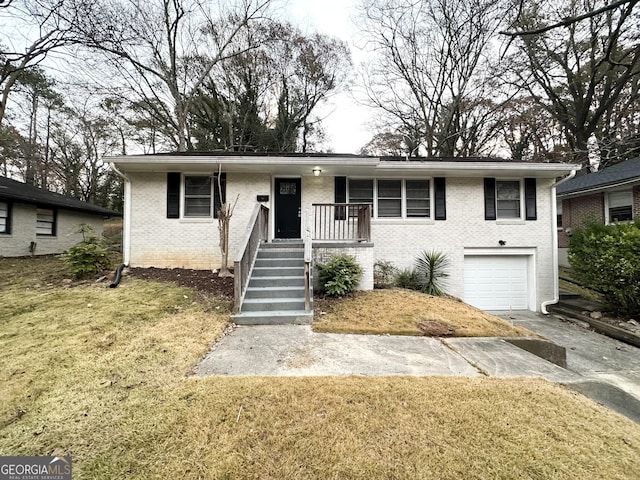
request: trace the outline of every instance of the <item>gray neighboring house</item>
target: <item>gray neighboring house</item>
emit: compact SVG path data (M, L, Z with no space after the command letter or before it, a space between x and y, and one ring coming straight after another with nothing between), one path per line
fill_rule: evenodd
M30 255L41 255L61 253L82 240L82 235L73 231L78 223L91 224L94 229L92 235L102 236L104 219L121 215L116 212L85 202L71 198L4 177L0 177L0 257L14 257Z
M640 219L640 156L603 169L597 172L577 176L558 186L557 190L558 230L558 245L559 265L564 266L569 266L567 255L569 244L569 240L572 230L583 225L585 221L597 221L606 224Z

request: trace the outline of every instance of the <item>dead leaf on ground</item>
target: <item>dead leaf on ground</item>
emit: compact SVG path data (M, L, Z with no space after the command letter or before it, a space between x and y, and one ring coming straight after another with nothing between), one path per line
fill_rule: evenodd
M423 319L416 323L418 328L425 336L444 337L453 335L454 331L449 324L436 320L431 320Z

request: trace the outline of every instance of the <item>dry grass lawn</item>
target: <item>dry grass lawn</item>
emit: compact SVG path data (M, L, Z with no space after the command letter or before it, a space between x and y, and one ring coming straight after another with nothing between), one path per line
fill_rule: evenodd
M444 336L465 337L499 337L538 336L523 328L515 326L504 320L449 297L435 297L411 290L399 289L364 291L342 299L315 299L315 315L313 329L318 332L375 334Z
M71 454L76 479L322 479L333 478L366 479L513 479L591 479L640 478L640 427L581 396L541 380L382 377L300 378L196 378L185 376L228 323L228 306L213 298L204 303L185 288L126 278L117 290L90 285L62 288L59 283L64 274L54 260L4 260L0 260L0 351L0 455L32 455Z

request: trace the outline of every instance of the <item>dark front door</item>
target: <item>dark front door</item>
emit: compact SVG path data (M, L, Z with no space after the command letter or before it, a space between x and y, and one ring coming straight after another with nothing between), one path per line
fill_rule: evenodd
M301 238L301 178L275 178L275 238Z

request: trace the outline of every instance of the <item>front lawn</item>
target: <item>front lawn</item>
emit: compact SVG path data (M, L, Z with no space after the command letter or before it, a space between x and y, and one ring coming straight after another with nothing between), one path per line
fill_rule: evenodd
M515 326L500 318L468 305L451 297L435 297L415 291L398 288L394 289L357 292L344 298L315 298L315 315L313 329L318 332L405 335L423 335L439 337L507 337L530 336L537 337L537 335L523 328Z
M201 479L311 479L344 478L368 479L577 478L603 479L640 477L640 426L575 393L541 380L476 378L358 377L297 378L225 377L195 378L187 375L229 322L228 301L197 296L189 289L127 277L116 290L88 284L66 288L62 281L66 274L54 259L0 260L0 384L0 455L73 455L74 478L83 479Z

